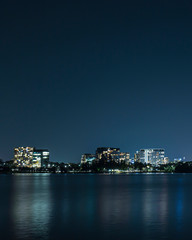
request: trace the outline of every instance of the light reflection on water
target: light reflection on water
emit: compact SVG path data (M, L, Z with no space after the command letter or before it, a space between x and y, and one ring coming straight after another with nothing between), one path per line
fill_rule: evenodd
M192 174L157 175L153 174L121 175L64 175L24 174L15 176L7 175L0 175L0 187L1 191L0 206L0 226L1 240L8 239L91 239L157 239L190 239L192 233L191 222L192 210L191 206L192 198Z
M14 228L15 236L19 238L34 238L41 235L46 237L48 234L48 230L50 218L50 213L51 209L50 202L51 199L49 185L50 177L37 175L30 175L26 176L24 175L16 176L14 177L13 186L14 184L13 190L15 191L11 194L13 195L12 202L12 218L14 221Z

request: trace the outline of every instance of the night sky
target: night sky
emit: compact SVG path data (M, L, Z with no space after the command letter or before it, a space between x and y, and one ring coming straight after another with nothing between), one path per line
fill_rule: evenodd
M64 1L2 1L0 8L0 137L0 158L7 161L13 157L13 148L17 146L32 146L49 149L52 161L79 162L82 153L94 152L97 147L103 146L120 147L122 151L129 151L133 157L134 152L140 148L157 147L165 148L166 154L171 159L185 156L187 160L192 160L192 16L192 1L171 1L167 0L155 1L134 0L130 1Z

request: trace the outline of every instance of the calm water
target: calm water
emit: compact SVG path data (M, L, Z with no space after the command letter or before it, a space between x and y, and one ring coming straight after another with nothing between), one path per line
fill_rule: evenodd
M15 176L7 175L0 175L0 239L94 239L150 239L154 240L163 239L192 239L192 174L155 174L115 175L34 175L30 175L24 174Z

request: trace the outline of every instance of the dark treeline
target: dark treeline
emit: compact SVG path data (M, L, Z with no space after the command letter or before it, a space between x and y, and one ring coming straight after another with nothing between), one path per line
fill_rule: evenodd
M86 163L81 165L81 171L85 172L90 171L96 173L104 172L106 171L118 169L119 170L139 170L137 171L147 170L147 165L139 162L135 162L134 164L127 164L123 162L122 163L112 162L107 162L101 161L99 162L93 162L92 164Z
M175 172L178 173L192 173L192 162L184 162L182 163L178 163L175 168Z
M153 166L150 164L145 164L138 162L126 164L125 162L119 163L112 161L107 162L103 161L97 162L92 162L92 164L88 163L82 164L71 163L67 163L51 162L50 167L44 168L46 167L40 168L26 168L28 167L17 168L13 165L13 161L10 161L4 162L0 159L0 173L56 173L102 173L119 171L136 172L150 172L181 173L192 173L192 162L188 162L170 163L163 165L157 166Z

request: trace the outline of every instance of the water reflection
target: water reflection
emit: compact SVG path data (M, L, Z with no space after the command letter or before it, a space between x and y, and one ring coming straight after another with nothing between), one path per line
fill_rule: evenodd
M191 207L192 197L191 189L192 187L192 176L176 175L147 175L143 174L133 175L106 176L102 175L34 175L7 176L6 179L0 176L0 186L2 191L2 195L0 199L0 221L1 239L64 239L90 239L94 240L98 239L102 240L107 239L141 239L145 240L154 239L189 239L192 233L191 225L192 223L191 217L192 211ZM5 226L9 226L10 232L5 231ZM186 237L182 237L185 233Z
M98 197L98 207L101 224L106 224L106 226L109 224L114 224L114 226L117 222L123 224L128 222L129 215L130 211L130 203L131 205L130 198L131 197L128 193L128 189L124 188L124 186L122 186L122 182L120 178L112 176L109 176L102 179L102 186L99 192Z
M36 238L40 236L47 237L49 229L50 213L51 210L50 205L51 198L50 197L50 188L49 190L50 177L45 175L28 175L22 174L24 175L15 176L13 184L14 184L14 189L12 201L12 214L13 214L12 218L14 222L14 231L17 238Z
M178 228L177 226L177 231L181 231L182 227L182 223L183 211L184 198L183 193L183 187L184 189L183 182L183 178L178 178L178 184L176 196L176 212L177 224Z
M154 175L150 176L146 176L144 180L145 182L144 192L143 197L143 218L145 233L148 237L149 239L153 239L157 233L158 231L159 233L161 238L164 238L166 233L166 229L168 222L167 223L168 215L168 191L167 176L157 176L155 177L159 180L154 182Z

